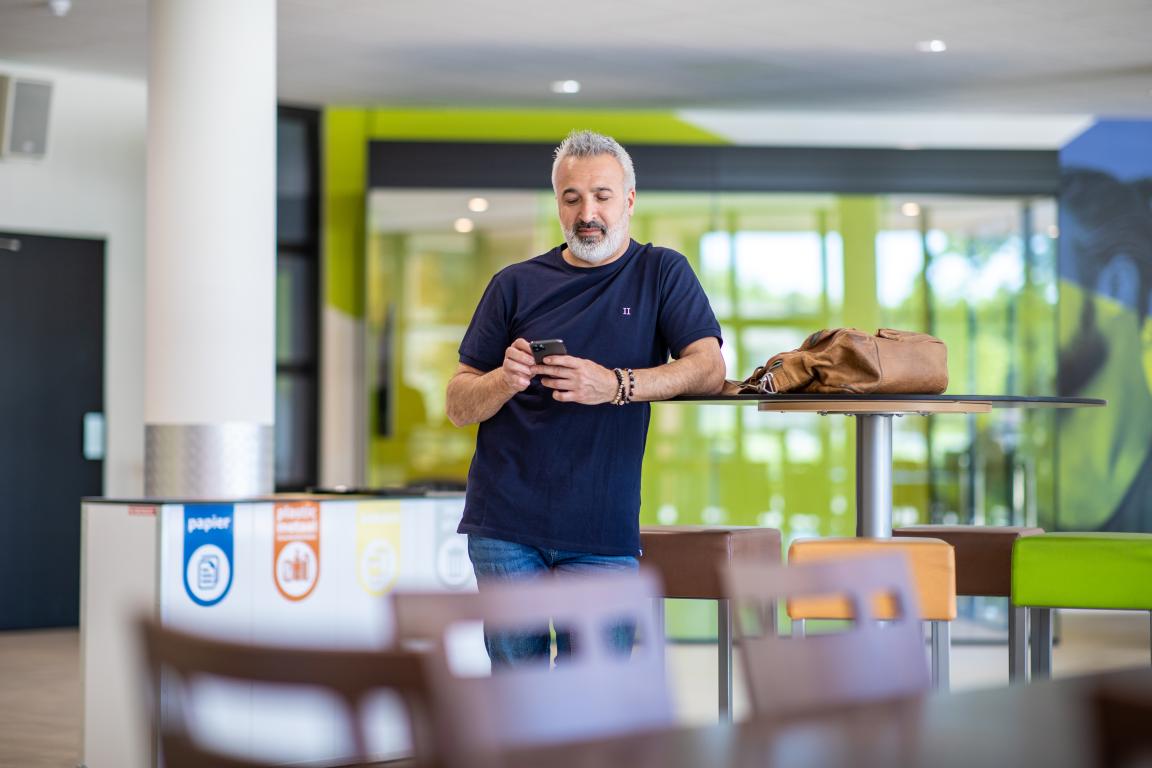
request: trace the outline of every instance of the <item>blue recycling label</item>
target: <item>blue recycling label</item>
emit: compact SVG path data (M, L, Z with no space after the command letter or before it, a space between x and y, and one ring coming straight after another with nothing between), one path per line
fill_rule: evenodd
M196 603L203 606L210 606L220 602L227 594L232 583L234 527L234 506L229 504L202 504L198 505L186 505L184 509L184 583L187 594Z

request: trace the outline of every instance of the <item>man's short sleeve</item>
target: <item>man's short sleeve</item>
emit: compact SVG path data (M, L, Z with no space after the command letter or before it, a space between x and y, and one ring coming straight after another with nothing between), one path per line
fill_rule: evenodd
M679 253L671 252L662 279L659 328L674 357L678 357L685 347L703 338L714 337L722 343L720 327L706 294L686 258Z
M502 364L505 352L512 340L509 336L509 312L499 281L500 275L496 274L489 283L477 307L459 348L459 361L484 372L495 369Z

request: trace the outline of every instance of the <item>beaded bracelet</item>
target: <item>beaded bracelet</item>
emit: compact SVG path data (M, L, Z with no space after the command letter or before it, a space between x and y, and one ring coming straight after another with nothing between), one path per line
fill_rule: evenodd
M635 386L635 374L631 368L625 369L628 379L628 388L624 400L627 403L633 401Z
M627 401L626 399L627 395L624 382L624 372L619 368L614 368L612 372L616 375L617 385L616 393L610 404L615 405L624 405Z

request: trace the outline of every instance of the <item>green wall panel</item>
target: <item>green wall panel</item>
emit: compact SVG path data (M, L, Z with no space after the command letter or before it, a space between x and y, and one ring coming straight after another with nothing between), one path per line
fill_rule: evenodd
M678 144L722 144L727 142L718 136L682 120L670 112L620 111L540 111L441 109L413 110L380 108L370 110L370 139L418 140L531 141L559 142L572 129L591 129L610 135L623 143L632 142Z
M323 168L324 186L323 229L325 288L325 303L354 317L361 317L364 311L363 284L365 213L366 146L368 139L368 115L362 110L329 110L324 113L323 136Z

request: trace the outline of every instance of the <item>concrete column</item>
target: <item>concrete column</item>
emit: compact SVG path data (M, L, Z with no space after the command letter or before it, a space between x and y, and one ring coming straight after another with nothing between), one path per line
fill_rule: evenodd
M145 383L145 491L148 496L239 497L269 493L273 488L273 450L275 343L276 0L150 0L146 228Z

